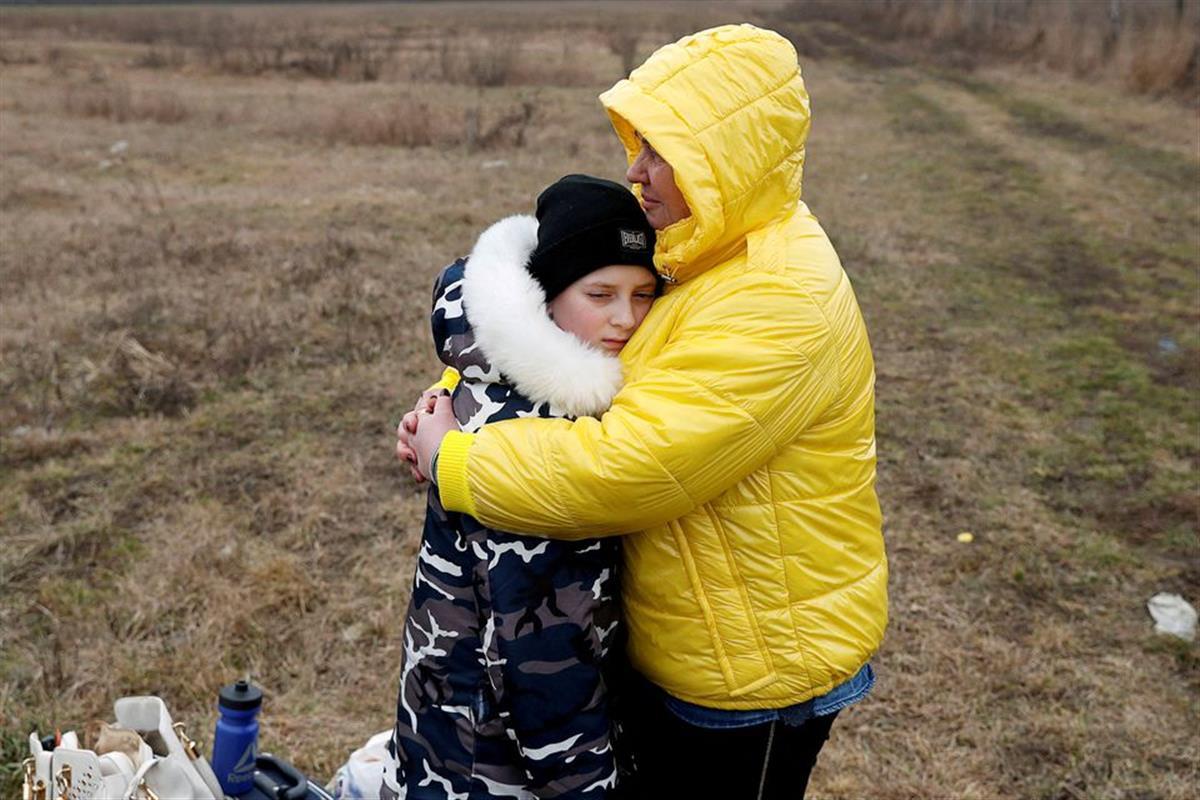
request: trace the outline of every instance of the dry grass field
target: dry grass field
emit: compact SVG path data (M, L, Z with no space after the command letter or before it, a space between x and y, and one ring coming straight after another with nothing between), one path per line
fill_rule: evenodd
M1200 795L1200 646L1154 635L1144 602L1157 591L1176 591L1200 605L1200 117L1187 92L1139 93L1117 72L1082 77L1046 64L934 58L916 40L871 38L852 22L785 3L507 3L356 6L0 9L0 796L12 796L25 733L108 718L120 694L158 692L201 741L210 742L218 686L247 672L267 689L262 745L327 778L354 745L391 724L408 590L425 498L392 459L394 423L437 370L426 326L431 278L495 218L530 210L538 189L569 171L622 176L622 155L595 96L660 44L715 23L746 20L774 26L796 41L814 105L804 196L828 229L859 292L878 363L879 477L892 570L892 620L872 698L842 715L814 776L812 798L1188 800Z

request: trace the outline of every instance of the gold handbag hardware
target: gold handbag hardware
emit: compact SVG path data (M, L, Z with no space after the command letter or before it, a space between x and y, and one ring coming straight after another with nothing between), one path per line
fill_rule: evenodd
M32 787L31 796L32 800L47 800L46 793L46 785L43 779L37 778Z
M139 782L137 789L138 792L142 793L144 800L160 800L159 796L149 788L144 778L142 778Z
M187 756L194 761L201 757L200 750L198 744L187 735L184 723L180 722L176 722L172 726L178 737Z
M23 779L22 796L23 800L32 800L33 797L36 762L32 756L23 760L22 764L23 772Z
M71 791L72 779L72 770L70 764L64 764L55 778L55 797L64 799L69 797Z

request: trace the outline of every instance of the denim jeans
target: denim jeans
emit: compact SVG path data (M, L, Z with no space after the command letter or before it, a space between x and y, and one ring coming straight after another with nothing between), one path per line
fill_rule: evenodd
M800 725L815 717L828 715L839 711L864 699L874 687L876 680L873 669L869 663L861 668L859 672L826 694L795 705L779 709L751 710L729 710L708 708L688 703L664 693L663 697L668 708L684 721L695 726L707 728L728 728L747 727L770 722L777 719L789 725Z

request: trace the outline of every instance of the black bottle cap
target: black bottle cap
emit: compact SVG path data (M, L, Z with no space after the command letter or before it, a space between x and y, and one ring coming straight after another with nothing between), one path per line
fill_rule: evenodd
M227 685L220 690L219 697L219 706L233 710L248 710L257 708L261 706L263 695L261 689L252 685L247 680L239 680L235 684Z

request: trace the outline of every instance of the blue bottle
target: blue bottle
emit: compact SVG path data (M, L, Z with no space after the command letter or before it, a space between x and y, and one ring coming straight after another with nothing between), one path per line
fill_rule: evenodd
M218 707L219 715L216 725L213 748L212 767L222 788L227 795L235 796L248 792L253 788L253 784L259 727L257 718L262 702L262 691L245 680L239 680L234 684L223 687L220 691Z

